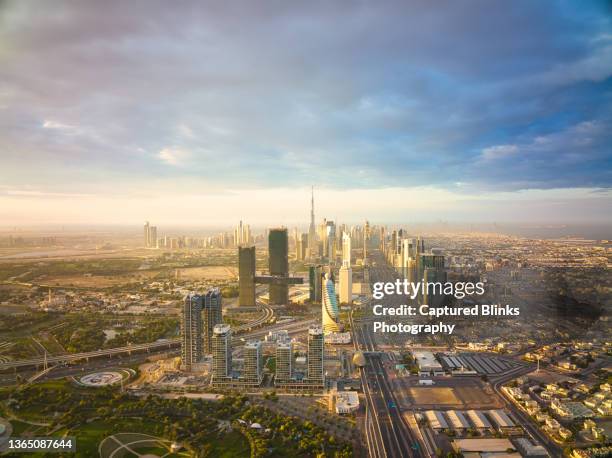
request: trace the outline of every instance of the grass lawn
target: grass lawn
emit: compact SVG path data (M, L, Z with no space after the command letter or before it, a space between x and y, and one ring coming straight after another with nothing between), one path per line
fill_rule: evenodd
M13 429L12 436L18 437L30 431L36 430L40 427L32 425L16 420L9 420L11 424Z
M98 456L98 447L100 442L108 436L116 432L136 432L156 436L155 424L147 421L135 418L131 419L121 419L111 424L98 420L73 429L68 432L68 436L75 436L77 439L77 448L76 457L84 457ZM247 439L240 432L234 431L223 435L220 439L215 435L211 435L210 439L207 443L211 445L212 456L220 458L234 458L248 456L250 455L250 447ZM143 447L143 450L154 450L150 447ZM154 447L157 452L162 450L158 447ZM138 451L142 453L140 449Z
M75 456L80 457L85 457L98 456L98 446L101 441L108 436L116 432L137 432L147 434L155 435L154 424L149 422L134 418L135 419L122 419L112 423L99 420L84 424L76 428L71 429L68 433L69 436L75 436L77 439L77 451Z
M222 458L231 458L246 457L250 456L250 446L248 441L239 431L233 431L223 436L222 440L216 437L211 437L212 452L211 456Z

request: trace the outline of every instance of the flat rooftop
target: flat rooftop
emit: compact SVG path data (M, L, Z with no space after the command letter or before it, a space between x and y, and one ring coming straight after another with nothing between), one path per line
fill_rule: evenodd
M459 452L496 452L498 453L505 452L509 449L513 449L514 447L508 439L500 438L485 438L483 439L459 439L452 442L454 448Z
M436 359L433 353L429 351L413 351L412 353L419 367L419 368L442 369L441 365Z

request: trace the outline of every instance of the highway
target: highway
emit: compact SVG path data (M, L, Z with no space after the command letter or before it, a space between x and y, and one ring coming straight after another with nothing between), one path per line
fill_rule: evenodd
M351 314L351 326L355 348L364 351L367 365L360 369L362 385L366 400L366 413L365 426L366 440L369 456L374 458L399 457L424 457L422 446L414 434L400 410L398 402L387 380L387 374L382 362L383 354L377 352L369 326L365 324L354 325Z
M419 457L424 456L421 452L421 445L415 437L400 410L398 402L388 382L386 371L382 362L383 354L377 353L368 327L359 327L355 334L358 344L365 352L367 364L361 371L361 377L363 389L366 396L366 413L368 422L366 426L368 432L370 456L393 457Z
M533 422L528 415L511 402L509 402L504 394L501 390L501 386L508 381L530 372L533 370L533 365L528 367L520 367L503 375L502 377L496 378L492 382L492 386L494 390L506 404L508 409L512 412L515 417L531 436L534 441L543 444L552 457L558 457L562 456L562 449L543 433ZM371 270L371 277L372 281L394 281L397 275L393 269L388 266L381 258L377 258L379 265ZM391 306L406 303L406 299L400 296L388 296L387 301Z
M175 338L171 339L166 339L148 343L134 344L125 346L86 352L58 355L48 355L46 359L48 365L53 365L93 358L123 354L130 354L134 352L145 351L152 351L175 348L180 346L180 338ZM267 334L273 328L268 328L264 330L251 331L255 327L260 326L272 320L274 313L272 309L266 305L262 305L262 314L256 319L250 322L233 328L233 333L242 333L250 330L241 337L255 337ZM45 361L44 356L36 358L10 361L0 363L0 371L20 368L42 366ZM285 325L279 325L279 329L291 329L304 325L300 322L296 322ZM241 339L236 336L236 343Z

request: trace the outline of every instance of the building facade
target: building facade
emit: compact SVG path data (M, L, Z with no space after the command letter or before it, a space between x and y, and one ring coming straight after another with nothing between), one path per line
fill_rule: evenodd
M291 342L284 343L278 343L276 349L276 362L275 383L287 382L291 380L293 375L293 348Z
M241 380L245 385L258 386L261 384L263 376L263 364L262 345L260 341L252 341L246 343L243 350L244 360L244 368L241 376Z
M239 305L242 306L254 307L256 304L256 286L255 282L256 266L256 251L255 246L244 247L240 246L238 250L239 278Z
M318 326L313 326L309 328L308 334L307 365L307 378L309 383L324 385L324 338L323 329Z
M287 277L289 268L288 265L288 237L286 228L275 228L270 230L268 235L269 253L269 269L270 275L274 276ZM288 303L288 284L281 282L272 282L269 287L269 303L273 305L280 305Z
M184 370L191 371L194 364L198 363L201 359L203 354L202 343L202 296L193 294L190 294L185 297L181 316L181 359Z
M322 283L322 322L324 333L339 332L339 327L338 322L339 316L339 312L333 277L328 273L326 273Z
M202 296L203 336L204 351L209 355L212 351L212 342L213 330L215 326L222 323L222 296L219 288L211 288L206 294Z
M212 345L212 355L213 359L212 370L212 385L221 384L232 380L232 356L231 333L231 328L229 325L219 324L213 328Z

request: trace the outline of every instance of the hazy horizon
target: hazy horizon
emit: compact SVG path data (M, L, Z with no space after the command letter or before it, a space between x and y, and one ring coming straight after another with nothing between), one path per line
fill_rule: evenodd
M443 221L420 222L416 221L392 222L370 221L370 225L382 225L390 229L403 228L413 235L454 234L452 233L493 234L514 236L537 239L576 238L599 240L612 240L612 227L608 224L571 224L557 223L535 224L527 222L519 223L480 222L462 223ZM5 237L10 235L30 237L45 236L101 235L126 236L140 239L142 235L142 225L126 224L68 224L66 225L46 225L20 226L0 225L0 236ZM215 235L221 232L231 232L236 224L214 225L179 225L175 224L165 225L153 220L149 223L157 227L159 236L202 236ZM260 234L272 227L284 226L291 230L295 227L307 233L307 224L303 222L288 225L276 224L272 221L266 225L251 225L252 234ZM364 221L339 221L338 224L357 225L363 226ZM250 224L247 220L242 222Z

